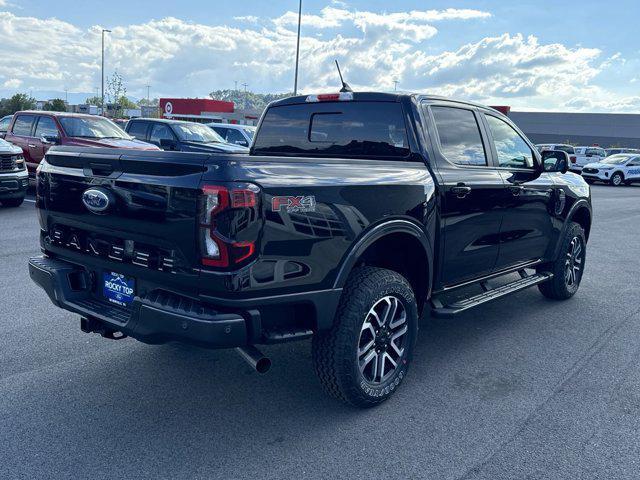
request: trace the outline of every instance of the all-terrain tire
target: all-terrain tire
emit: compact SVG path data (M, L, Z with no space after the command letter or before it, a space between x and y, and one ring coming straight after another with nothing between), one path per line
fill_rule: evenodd
M315 370L325 391L334 397L354 406L362 408L374 406L388 399L397 389L405 377L412 357L418 330L418 311L414 293L408 281L397 272L376 267L359 267L351 273L343 292L332 328L314 335L312 346L312 353ZM361 357L362 343L371 343L362 337L371 330L367 327L377 323L377 317L387 317L387 310L372 317L371 312L379 306L385 307L385 302L396 304L394 315L403 307L405 314L406 332L397 340L402 342L402 354L395 358L397 366L378 382L374 380L377 374L372 373L373 365L368 364L363 372L362 368L363 361L369 356ZM383 324L373 337L376 352L378 343L381 340L380 352L385 350ZM391 369L392 365L382 354L382 366L379 370L384 373L386 367ZM402 321L401 313L395 322L389 319L388 326ZM378 362L379 354L368 351ZM392 349L391 353L396 356L399 349ZM393 333L388 333L386 338L393 337Z
M558 300L565 300L573 296L578 290L584 270L586 255L586 241L584 231L580 225L572 221L564 236L558 257L554 262L538 267L538 271L545 271L553 273L553 278L549 281L538 285L540 292L547 298ZM571 274L567 273L570 268L574 272Z

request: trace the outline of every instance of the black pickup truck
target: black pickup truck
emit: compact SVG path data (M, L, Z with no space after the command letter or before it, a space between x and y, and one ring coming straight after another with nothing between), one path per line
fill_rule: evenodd
M536 284L546 298L567 299L577 291L582 277L592 216L590 188L579 175L567 173L567 157L550 151L544 159L510 120L493 109L470 103L422 95L342 92L289 98L272 103L263 115L249 155L210 154L57 147L50 150L37 172L37 198L42 255L29 260L30 274L56 305L80 315L82 331L99 333L108 338L131 337L150 344L179 341L210 348L236 348L258 371L268 370L269 362L255 346L312 337L313 364L327 392L355 406L372 406L388 398L405 378L416 340L420 314L451 316Z

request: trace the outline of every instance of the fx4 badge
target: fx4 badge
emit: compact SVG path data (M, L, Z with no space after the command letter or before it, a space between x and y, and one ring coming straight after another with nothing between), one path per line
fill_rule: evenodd
M272 200L272 212L279 212L284 209L287 213L306 212L316 212L316 201L315 196L275 196Z

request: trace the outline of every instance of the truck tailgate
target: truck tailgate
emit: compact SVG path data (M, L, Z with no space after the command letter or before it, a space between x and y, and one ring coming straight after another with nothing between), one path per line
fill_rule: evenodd
M39 172L37 186L41 242L46 249L64 258L94 268L95 274L100 276L102 271L113 271L135 279L138 294L144 294L159 285L178 291L190 291L197 285L198 267L196 234L199 185L207 155L198 154L97 149L59 148L50 150Z

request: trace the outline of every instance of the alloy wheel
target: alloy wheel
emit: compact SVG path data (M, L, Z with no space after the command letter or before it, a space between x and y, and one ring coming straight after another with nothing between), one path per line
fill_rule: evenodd
M401 300L394 296L386 296L375 303L366 316L361 329L358 344L358 359L360 371L365 380L372 384L380 384L389 378L404 361L405 345L408 330L406 310Z
M576 236L571 240L565 264L565 282L568 287L572 287L580 282L584 261L584 248L581 239Z

